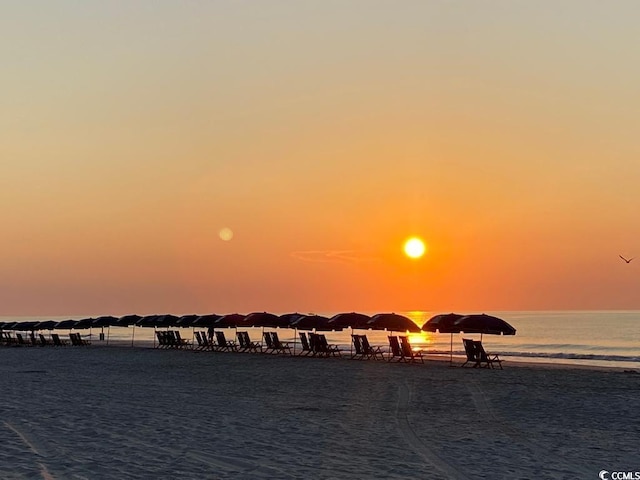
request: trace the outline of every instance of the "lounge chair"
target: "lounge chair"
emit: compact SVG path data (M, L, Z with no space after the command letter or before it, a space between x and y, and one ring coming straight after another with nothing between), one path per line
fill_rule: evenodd
M384 352L382 346L371 346L366 335L361 335L360 338L363 351L370 358L384 360Z
M487 368L494 368L494 363L497 363L501 370L502 368L501 361L498 354L490 354L485 351L481 341L474 341L473 343L475 347L477 360L476 367L483 367L483 365Z
M78 333L70 333L69 335L71 342L72 346L87 346L91 344L92 343L88 340L82 339L81 335Z
M281 342L277 332L271 332L272 343L275 353L289 354L290 355L292 354L291 347L289 342Z
M53 344L48 340L47 340L45 336L43 334L39 334L40 344L38 345L43 346L47 346Z
M187 347L191 345L191 342L186 339L183 339L181 336L180 331L176 330L177 331L170 331L170 335L172 336L175 343L176 348L182 348Z
M69 344L64 340L60 339L59 334L53 333L52 332L51 337L52 341L55 346L66 346Z
M298 356L306 356L313 355L314 353L311 347L307 336L305 332L298 332L300 337L301 343L302 348Z
M224 332L220 331L216 331L215 334L217 343L215 349L218 351L236 351L238 350L236 342L226 340Z
M239 351L246 352L257 352L261 351L261 345L256 342L252 342L249 336L249 333L245 331L240 331L235 333L237 337L239 345Z
M420 351L413 350L409 341L406 336L400 336L399 338L401 347L402 355L406 362L410 363L419 361L422 363L424 363L422 352Z
M368 358L363 349L361 340L361 336L356 334L351 334L354 351L350 358L355 359L362 360Z
M389 336L388 338L390 346L390 354L387 360L388 362L396 361L400 362L404 361L404 358L401 349L399 341L397 336Z
M166 331L160 331L158 330L155 332L158 342L155 348L169 348L169 341L168 336Z
M25 340L21 333L16 333L17 343L17 345L24 346L30 346L31 344Z
M466 361L460 366L464 367L471 362L472 367L477 367L480 365L478 364L479 360L474 343L474 340L470 339L466 339L462 339L465 351L466 357Z
M325 335L323 334L309 333L311 340L310 345L316 355L329 357L330 356L336 356L340 357L341 355L339 347L336 345L329 345Z
M195 337L198 345L197 350L203 350L206 346L207 345L203 343L200 330L193 333Z

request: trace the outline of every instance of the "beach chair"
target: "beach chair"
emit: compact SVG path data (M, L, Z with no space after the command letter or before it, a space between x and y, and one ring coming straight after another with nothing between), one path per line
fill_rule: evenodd
M314 353L311 347L307 336L305 332L299 332L299 337L301 341L302 350L298 354L298 356L306 356L313 355Z
M47 346L53 344L48 340L47 340L45 336L43 334L39 334L40 344L38 345L43 346Z
M409 341L406 336L401 336L399 337L402 355L407 363L419 362L424 363L422 352L413 350Z
M479 361L475 345L474 344L474 340L470 339L466 339L462 339L466 357L466 361L460 366L463 367L470 363L472 367L479 367Z
M3 342L7 345L13 345L17 343L17 339L16 338L12 336L11 332L3 332Z
M261 349L261 345L256 342L252 342L249 336L249 333L245 331L240 331L236 333L239 345L239 351L246 352L259 352Z
M363 350L363 348L361 340L361 336L356 334L351 334L354 351L351 355L350 359L355 359L362 360L368 358Z
M16 333L17 345L22 346L30 346L31 344L25 340L21 333Z
M51 337L54 346L67 346L68 344L67 342L59 337L59 334L53 333L52 332Z
M494 368L494 363L497 363L501 370L502 368L501 361L498 354L488 354L485 350L483 346L481 341L473 341L474 346L475 346L477 362L475 366L480 367L486 366L486 368Z
M195 346L193 347L197 350L203 350L205 347L205 345L202 340L201 333L200 331L197 331L193 333L195 337L197 342L197 349Z
M379 359L384 360L384 352L381 346L371 346L366 335L360 335L360 341L363 353L368 358L372 358L376 360Z
M281 342L278 336L278 332L271 332L272 345L275 353L282 354L287 354L291 355L292 353L291 348L288 342Z
M390 347L390 354L387 360L389 362L395 361L400 362L405 361L402 353L399 341L397 336L388 336L389 343Z
M237 344L232 341L228 341L225 336L224 332L220 331L216 331L215 334L217 343L215 349L218 351L238 351Z
M87 346L91 344L92 343L88 340L83 339L79 333L70 333L69 335L71 342L73 346Z
M327 357L332 356L336 356L340 357L341 355L338 345L329 345L325 335L323 334L310 333L309 335L311 339L310 345L314 352L318 356L323 356Z
M183 339L181 336L180 331L176 330L170 332L172 336L175 343L175 347L178 348L182 348L191 346L191 342L186 339Z

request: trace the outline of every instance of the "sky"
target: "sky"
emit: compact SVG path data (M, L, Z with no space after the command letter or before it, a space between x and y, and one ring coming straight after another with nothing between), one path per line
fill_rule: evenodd
M259 0L3 1L0 5L0 193L0 315L120 315L129 313L332 312L640 309L640 260L626 264L617 255L640 256L638 129L640 123L639 4L634 1L591 1ZM404 256L401 244L413 234L427 242L428 253L418 261Z

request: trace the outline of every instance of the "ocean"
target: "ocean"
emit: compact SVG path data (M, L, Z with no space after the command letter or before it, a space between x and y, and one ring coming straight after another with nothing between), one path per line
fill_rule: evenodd
M528 312L508 311L494 312L456 312L461 313L485 313L501 317L518 330L515 336L483 335L482 340L486 351L499 354L503 360L518 362L537 362L608 367L640 368L640 311L532 311ZM427 353L441 355L448 358L452 348L454 357L464 356L461 337L479 339L481 335L459 334L454 335L425 332L409 335L413 345L424 349ZM154 340L153 328L113 327L109 329L95 329L83 331L83 335L91 335L92 340L97 343L107 342L140 345L151 345ZM346 350L350 349L350 329L339 332L324 332L328 340ZM397 312L410 318L420 327L432 316L440 312L411 311L407 312ZM371 344L388 345L387 336L389 332L367 330L356 333L366 333ZM83 317L0 317L0 321L61 320L71 318L79 319ZM279 329L279 337L284 341L298 341L295 330ZM252 340L259 341L261 334L261 329L248 328ZM337 312L314 312L320 315L331 316ZM183 337L190 337L191 329L185 330ZM230 328L228 338L235 336L234 330ZM100 340L100 333L104 333L104 340ZM371 315L377 312L363 312Z

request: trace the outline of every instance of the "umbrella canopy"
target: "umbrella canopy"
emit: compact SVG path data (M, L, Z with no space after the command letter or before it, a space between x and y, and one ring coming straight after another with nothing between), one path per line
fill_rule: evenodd
M70 319L69 320L65 320L58 322L55 326L56 329L70 329L74 328L78 320L74 320Z
M16 324L18 322L5 322L3 326L2 327L3 330L13 330L13 328Z
M265 312L254 312L247 315L244 322L246 326L261 327L269 327L273 328L280 327L288 327L289 323L286 318L282 318L279 316L271 313Z
M369 328L368 323L371 319L371 317L362 313L352 312L346 313L340 313L331 317L330 321L329 323L336 329L348 328L361 329L365 329Z
M86 319L78 320L76 323L73 327L75 329L87 329L92 327L92 322L96 319L90 318L84 318Z
M422 331L445 333L456 333L454 326L454 323L461 318L465 316L464 315L453 313L449 313L447 314L439 314L432 317L422 326Z
M154 314L156 315L149 315L141 317L135 324L136 326L147 327L153 327L157 326L160 315Z
M312 330L321 331L342 330L342 327L330 325L330 318L318 315L306 315L299 318L290 324L290 327L295 328L299 330Z
M36 321L27 321L25 322L16 322L15 327L14 325L14 330L25 331L27 331L34 330L37 323L40 323Z
M176 326L183 327L190 327L194 326L195 321L199 318L199 315L191 314L189 315L185 315L181 316L177 322Z
M381 313L373 316L367 325L374 330L384 330L402 332L408 331L414 333L420 332L420 329L412 320L405 316L393 313Z
M35 329L36 330L50 330L54 329L57 323L56 321L51 320L47 320L45 321L41 321L36 324Z
M92 327L108 327L117 325L117 324L119 320L117 317L113 316L101 316L92 320Z
M138 315L134 314L131 314L120 317L118 320L116 326L123 327L127 327L131 325L135 325L142 317Z
M290 325L292 324L299 319L306 316L306 314L298 313L299 312L295 312L291 313L288 313L280 315L280 319L284 320Z
M158 315L156 319L156 326L161 327L174 327L178 326L178 324L180 317L170 314L165 314L161 315Z
M214 327L216 321L222 317L216 314L207 314L199 316L193 323L193 326L206 328L210 327Z
M236 327L244 325L245 315L236 313L231 314L227 314L220 317L214 322L213 327L216 328L223 328Z
M501 335L515 335L517 330L504 320L497 317L485 314L474 314L472 315L467 315L455 321L453 325L454 332L475 333Z

